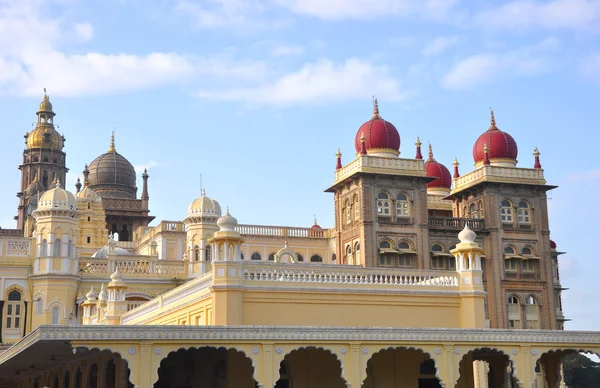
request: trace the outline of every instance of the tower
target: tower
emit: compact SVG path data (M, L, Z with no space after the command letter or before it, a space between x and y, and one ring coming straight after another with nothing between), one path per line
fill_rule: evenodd
M212 250L208 240L213 237L214 233L218 231L217 221L221 215L221 209L219 203L215 200L207 196L203 189L201 196L193 201L189 206L187 216L183 221L186 226L186 252L187 258L190 264L189 273L195 276L203 274L208 270L212 257Z
M27 217L35 208L38 194L49 189L53 181L65 183L67 170L66 163L66 154L63 150L65 138L56 131L53 120L55 116L52 105L47 94L45 94L37 112L37 122L35 127L32 131L25 134L25 148L22 163L19 167L21 171L21 187L17 195L19 199L18 213L16 217L18 229L25 229ZM30 231L26 231L25 235L30 235Z
M98 196L95 192L86 185L84 188L76 193L77 207L81 214L77 224L77 234L76 245L80 256L91 256L105 245L108 237L108 232L106 228L106 216L102 202L102 198Z

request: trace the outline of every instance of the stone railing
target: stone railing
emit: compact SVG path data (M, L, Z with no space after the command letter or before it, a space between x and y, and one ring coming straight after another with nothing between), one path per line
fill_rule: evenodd
M336 183L352 175L357 172L375 172L388 173L392 172L398 175L413 175L426 176L424 169L424 164L423 160L394 158L370 156L361 156L334 172L334 177Z
M22 237L24 237L24 231L20 229L8 229L0 228L0 236Z
M239 225L234 229L241 234L247 236L267 236L291 238L328 238L330 235L329 230L297 227L278 226L256 225Z
M468 186L481 180L498 181L505 181L530 182L536 184L545 184L545 181L543 169L537 169L510 167L502 167L489 165L480 167L473 171L457 178L453 178L453 191L464 186Z
M448 217L429 217L428 222L430 229L461 230L464 228L465 224L468 224L470 228L475 231L481 231L485 229L485 224L483 219L460 218Z
M314 266L292 264L286 265L274 263L245 263L242 272L243 281L248 282L307 283L315 283L335 285L366 285L379 286L458 287L457 274L441 274L437 271L409 270L396 270L335 265L321 266Z
M125 278L151 275L156 277L167 278L187 278L187 262L179 261L172 261L141 258L139 259L105 259L81 258L79 261L79 273L85 277L103 277L108 278L118 268Z
M185 232L185 225L183 222L177 221L161 221L160 224L154 229L160 232Z
M131 251L135 249L136 245L137 244L133 241L117 241L117 246L121 248L126 249Z

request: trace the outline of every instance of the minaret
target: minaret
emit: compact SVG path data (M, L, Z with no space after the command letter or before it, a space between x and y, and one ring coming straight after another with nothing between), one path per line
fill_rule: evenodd
M104 324L113 325L119 325L121 322L121 317L126 311L126 302L125 295L128 288L117 266L117 268L114 273L110 277L111 280L107 287L107 295L106 312Z
M141 196L142 204L142 208L147 209L148 209L149 202L148 185L148 180L149 176L147 172L147 171L146 167L142 175L143 181L143 190Z
M24 229L26 218L34 210L29 193L48 190L54 178L66 185L66 154L63 150L65 138L56 131L53 121L55 116L48 96L44 91L44 97L37 112L37 122L35 127L32 131L25 134L25 143L26 147L23 153L23 160L19 168L21 172L21 188L17 195L19 199L18 213L16 217L18 229Z

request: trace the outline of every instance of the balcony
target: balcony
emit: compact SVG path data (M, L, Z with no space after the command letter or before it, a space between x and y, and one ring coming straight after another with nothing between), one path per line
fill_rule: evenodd
M459 231L463 229L466 223L469 227L472 231L484 231L485 227L484 219L459 218L449 217L429 217L428 221L429 229L436 230L444 230Z
M296 227L259 225L239 225L235 227L236 231L244 236L256 236L273 237L296 238L329 238L331 233L326 229L320 229Z
M144 257L137 259L105 259L83 258L79 260L79 271L80 275L86 278L108 278L118 268L121 274L126 278L147 278L149 274L154 278L161 278L172 279L176 278L183 279L187 278L187 263L182 261L174 261L151 259Z
M534 281L538 280L539 276L537 271L529 271L521 270L523 271L511 270L505 269L504 280L509 280L530 281Z

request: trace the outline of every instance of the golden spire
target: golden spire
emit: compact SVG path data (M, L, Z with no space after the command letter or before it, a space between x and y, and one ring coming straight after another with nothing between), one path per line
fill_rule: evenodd
M499 128L497 128L495 119L494 112L492 108L490 108L491 114L491 122L489 130L496 130Z
M429 159L432 160L433 160L433 153L431 144L429 142Z
M488 153L489 151L489 147L488 149L487 143L485 143L483 149L484 153Z
M363 131L361 134L360 140L362 144L363 143L366 141L366 138Z
M339 147L336 154L336 157L340 158L342 155Z
M459 163L456 157L455 156L453 163L454 166L458 166L459 164Z
M110 146L108 150L108 152L113 153L117 152L116 151L115 146L115 132L113 129L111 137Z
M540 155L540 151L539 153L538 147L535 147L533 155L536 157L539 157Z
M379 114L378 101L376 97L373 97L373 109L374 117L380 118Z
M421 147L422 144L419 137L417 137L417 140L415 144L417 147Z

